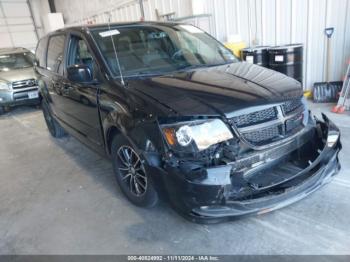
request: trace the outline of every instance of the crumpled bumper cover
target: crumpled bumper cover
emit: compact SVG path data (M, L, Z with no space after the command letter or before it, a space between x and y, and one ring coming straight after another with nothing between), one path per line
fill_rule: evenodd
M305 178L299 183L286 189L283 192L250 199L238 200L228 200L223 204L217 202L217 195L222 194L226 187L230 187L230 181L227 181L227 172L230 172L230 167L222 166L207 169L208 174L212 172L216 173L212 177L205 180L200 183L194 183L190 181L179 179L166 170L164 182L166 190L171 202L176 210L189 219L195 222L212 223L224 221L251 214L263 214L284 207L302 199L318 189L330 181L333 176L340 170L340 165L338 159L338 154L341 148L339 129L323 114L323 121L317 120L326 135L322 138L333 143L325 142L325 146L316 159L306 168L300 172L300 176ZM334 142L334 137L338 138Z

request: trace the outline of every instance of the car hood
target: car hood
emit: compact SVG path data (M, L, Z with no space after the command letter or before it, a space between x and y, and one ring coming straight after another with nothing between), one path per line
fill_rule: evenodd
M31 79L35 78L35 73L34 75L33 67L28 67L30 68L16 69L8 71L0 71L0 80L2 81L9 82L13 82L22 80Z
M301 84L297 81L283 74L256 65L242 62L226 65L204 68L175 73L171 75L154 77L145 79L136 79L129 81L129 89L136 95L154 103L166 108L171 112L181 116L210 115L227 115L237 110L252 106L280 102L302 96L302 91ZM155 105L149 106L153 108Z

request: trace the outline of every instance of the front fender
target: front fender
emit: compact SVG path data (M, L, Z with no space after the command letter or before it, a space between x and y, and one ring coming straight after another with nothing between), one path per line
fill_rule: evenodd
M133 146L142 156L145 152L162 152L162 142L160 131L156 119L151 117L138 118L132 117L126 114L123 114L118 111L110 111L102 120L102 124L106 145L108 155L110 155L110 146L114 136L117 135L123 135Z
M44 101L48 103L48 104L52 102L51 95L50 97L49 91L45 82L41 79L39 80L38 78L37 82L38 80L38 86L39 96L41 100L44 99Z

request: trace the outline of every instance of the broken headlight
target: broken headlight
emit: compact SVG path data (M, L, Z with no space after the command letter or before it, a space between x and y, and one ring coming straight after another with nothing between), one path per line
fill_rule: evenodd
M161 125L161 129L168 145L173 149L177 151L201 151L206 149L213 145L217 144L221 142L234 138L231 132L224 122L219 119L208 119L206 120L199 120L187 122L182 122L173 124Z

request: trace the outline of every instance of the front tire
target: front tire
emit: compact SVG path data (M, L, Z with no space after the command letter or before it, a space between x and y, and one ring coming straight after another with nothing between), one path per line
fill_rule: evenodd
M152 207L156 205L158 201L158 195L155 189L154 184L151 178L147 173L144 166L144 162L129 142L123 136L119 135L113 139L112 146L112 159L114 171L118 183L122 191L129 201L138 206L143 207Z
M66 136L66 132L65 131L56 120L52 117L51 113L47 104L43 99L41 105L43 112L44 117L48 128L51 135L56 138L60 138Z

